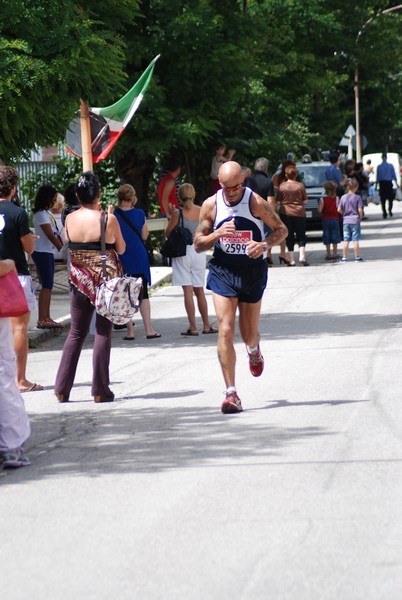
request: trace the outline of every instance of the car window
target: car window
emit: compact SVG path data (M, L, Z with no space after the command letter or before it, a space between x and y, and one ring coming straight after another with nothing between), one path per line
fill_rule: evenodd
M300 180L304 183L306 187L318 187L322 186L325 181L325 172L327 168L327 165L304 165L304 164L297 167L300 175Z

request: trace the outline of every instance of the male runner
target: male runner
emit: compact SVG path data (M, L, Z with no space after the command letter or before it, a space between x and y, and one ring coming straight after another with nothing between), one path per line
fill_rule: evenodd
M226 396L221 408L224 414L242 412L242 405L236 391L235 380L235 364L236 358L234 346L235 318L237 307L239 308L239 327L241 336L247 348L250 372L255 378L263 374L264 362L259 346L260 336L258 329L262 297L267 283L267 265L265 260L268 250L286 238L287 228L265 200L248 188L243 186L244 177L240 165L233 161L228 161L221 166L219 173L220 190L214 195L205 200L201 208L200 221L194 240L196 252L202 252L214 247L214 252L208 266L207 289L212 290L215 309L219 325L218 342L218 355L226 387ZM264 234L264 223L273 230L265 239Z

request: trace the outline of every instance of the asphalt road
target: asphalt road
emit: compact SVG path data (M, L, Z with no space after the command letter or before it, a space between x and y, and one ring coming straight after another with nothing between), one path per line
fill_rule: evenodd
M265 369L263 376L255 380L248 371L246 351L237 335L237 388L245 410L241 415L222 415L219 408L225 391L216 355L216 335L183 338L179 334L186 324L181 289L163 286L151 299L155 327L163 334L161 340L145 340L140 319L136 320L136 340L130 344L115 331L111 365L112 388L119 400L112 404L94 405L90 395L91 354L89 341L83 352L70 405L58 405L51 391L64 337L51 339L29 356L29 370L47 386L45 392L24 395L34 431L27 447L33 465L19 471L0 474L1 595L8 600L210 599L217 600L399 600L402 596L402 413L401 401L402 293L402 208L396 207L394 220L382 221L378 207L369 206L361 244L364 263L325 264L322 244L315 240L307 246L311 268L275 267L269 271L269 286L263 300L261 330Z

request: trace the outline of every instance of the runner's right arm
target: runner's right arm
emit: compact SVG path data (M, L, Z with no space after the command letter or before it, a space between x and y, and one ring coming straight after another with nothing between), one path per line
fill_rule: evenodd
M213 196L204 201L201 207L200 216L200 220L194 239L194 246L197 253L204 252L212 248L221 237L233 235L236 229L234 218L224 221L217 229L213 230L213 226L215 215L215 197Z

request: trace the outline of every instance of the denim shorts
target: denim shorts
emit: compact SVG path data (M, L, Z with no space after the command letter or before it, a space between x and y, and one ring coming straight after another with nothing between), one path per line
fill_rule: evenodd
M345 224L344 222L343 227L343 233L344 241L348 242L353 241L357 241L361 240L361 228L360 223L356 224Z
M339 221L336 219L325 219L322 221L323 233L323 241L324 245L335 244L339 244L341 240L340 236Z
M55 264L54 257L53 253L33 251L32 255L32 259L35 264L36 268L42 288L49 289L53 289Z

